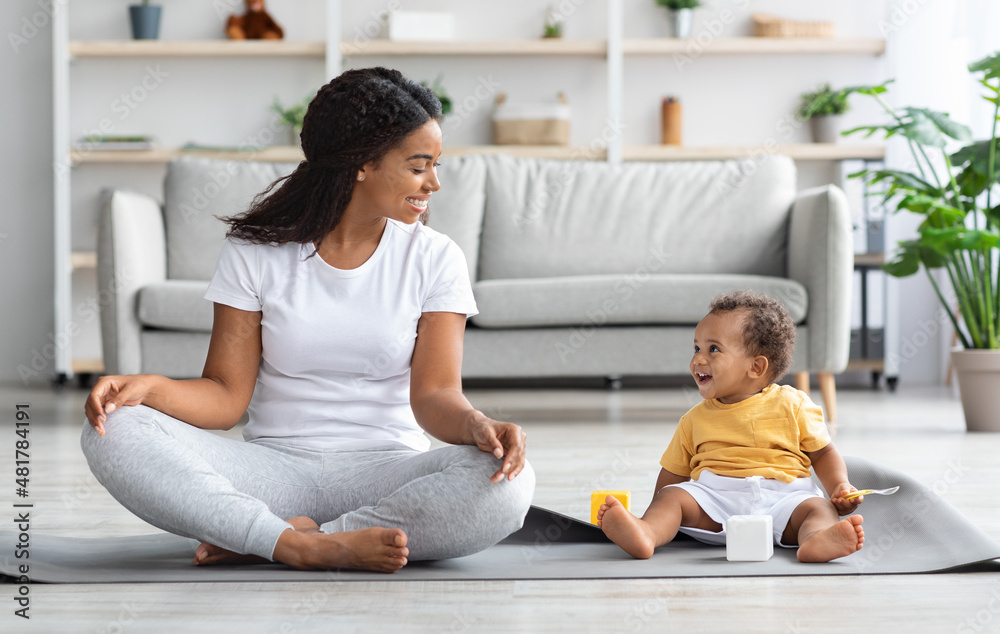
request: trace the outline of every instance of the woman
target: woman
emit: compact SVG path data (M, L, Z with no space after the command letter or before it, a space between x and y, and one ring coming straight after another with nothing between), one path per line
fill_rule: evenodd
M431 92L390 69L349 70L322 88L309 106L301 134L305 159L292 174L272 185L243 214L228 219L230 230L206 297L215 303L211 342L202 378L180 381L154 375L101 377L87 399L82 446L94 474L112 495L139 517L167 531L204 540L194 555L196 565L235 561L247 555L280 561L297 568L352 568L392 572L413 560L449 558L475 553L499 541L521 526L533 493L534 475L525 460L525 435L516 424L494 421L472 407L461 391L462 342L466 318L477 313L463 254L451 240L419 222L439 184L435 170L441 151L440 104ZM231 428L250 410L242 443L203 430ZM432 451L421 429L452 446Z

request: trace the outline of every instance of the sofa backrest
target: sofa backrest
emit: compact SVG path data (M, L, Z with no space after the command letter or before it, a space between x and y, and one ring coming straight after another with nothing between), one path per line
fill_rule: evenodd
M470 278L476 280L485 201L487 165L483 156L443 157L437 173L442 188L433 194L427 213L428 226L452 238L464 252L469 266Z
M216 218L234 215L246 210L253 198L271 183L294 170L297 164L230 161L184 156L168 163L164 195L164 215L167 247L168 279L209 280L213 275L228 226ZM432 196L428 225L449 236L461 247L467 258L471 277L475 280L485 199L486 164L482 157L468 156L444 160L437 171L443 188Z
M168 164L164 190L164 219L167 254L167 275L168 279L207 280L212 279L228 226L217 218L234 215L245 211L254 197L274 181L295 169L296 163L264 163L222 160L185 156L173 160Z
M487 156L486 211L483 224L478 277L483 280L598 274L633 274L653 270L659 273L732 273L766 275L785 275L788 217L794 199L796 174L791 158L771 155L760 160L607 164L603 162L574 162Z

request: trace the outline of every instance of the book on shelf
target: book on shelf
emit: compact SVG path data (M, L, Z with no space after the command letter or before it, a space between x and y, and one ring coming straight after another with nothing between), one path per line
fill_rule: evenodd
M144 135L88 135L81 138L73 148L79 151L96 151L105 150L109 151L132 150L149 150L154 148L156 144L155 140L152 136Z

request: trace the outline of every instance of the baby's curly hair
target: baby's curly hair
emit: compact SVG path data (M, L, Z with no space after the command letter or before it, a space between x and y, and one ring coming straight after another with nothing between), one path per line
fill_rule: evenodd
M796 332L794 323L785 307L779 302L764 295L758 295L748 291L737 291L718 296L711 302L709 314L716 314L736 311L743 314L743 341L746 353L751 357L761 355L768 358L771 382L780 380L787 372L791 364L795 345Z

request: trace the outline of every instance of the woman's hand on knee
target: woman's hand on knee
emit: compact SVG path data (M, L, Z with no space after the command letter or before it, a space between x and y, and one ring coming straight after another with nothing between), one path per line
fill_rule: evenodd
M104 425L108 414L123 406L131 406L140 405L151 389L151 378L147 375L108 375L100 378L92 389L85 403L85 410L88 421L102 437L105 432Z
M503 460L501 467L491 478L491 482L496 483L504 479L513 480L524 468L526 453L526 435L519 425L484 418L472 424L472 437L476 446L483 451L491 453L497 458Z

